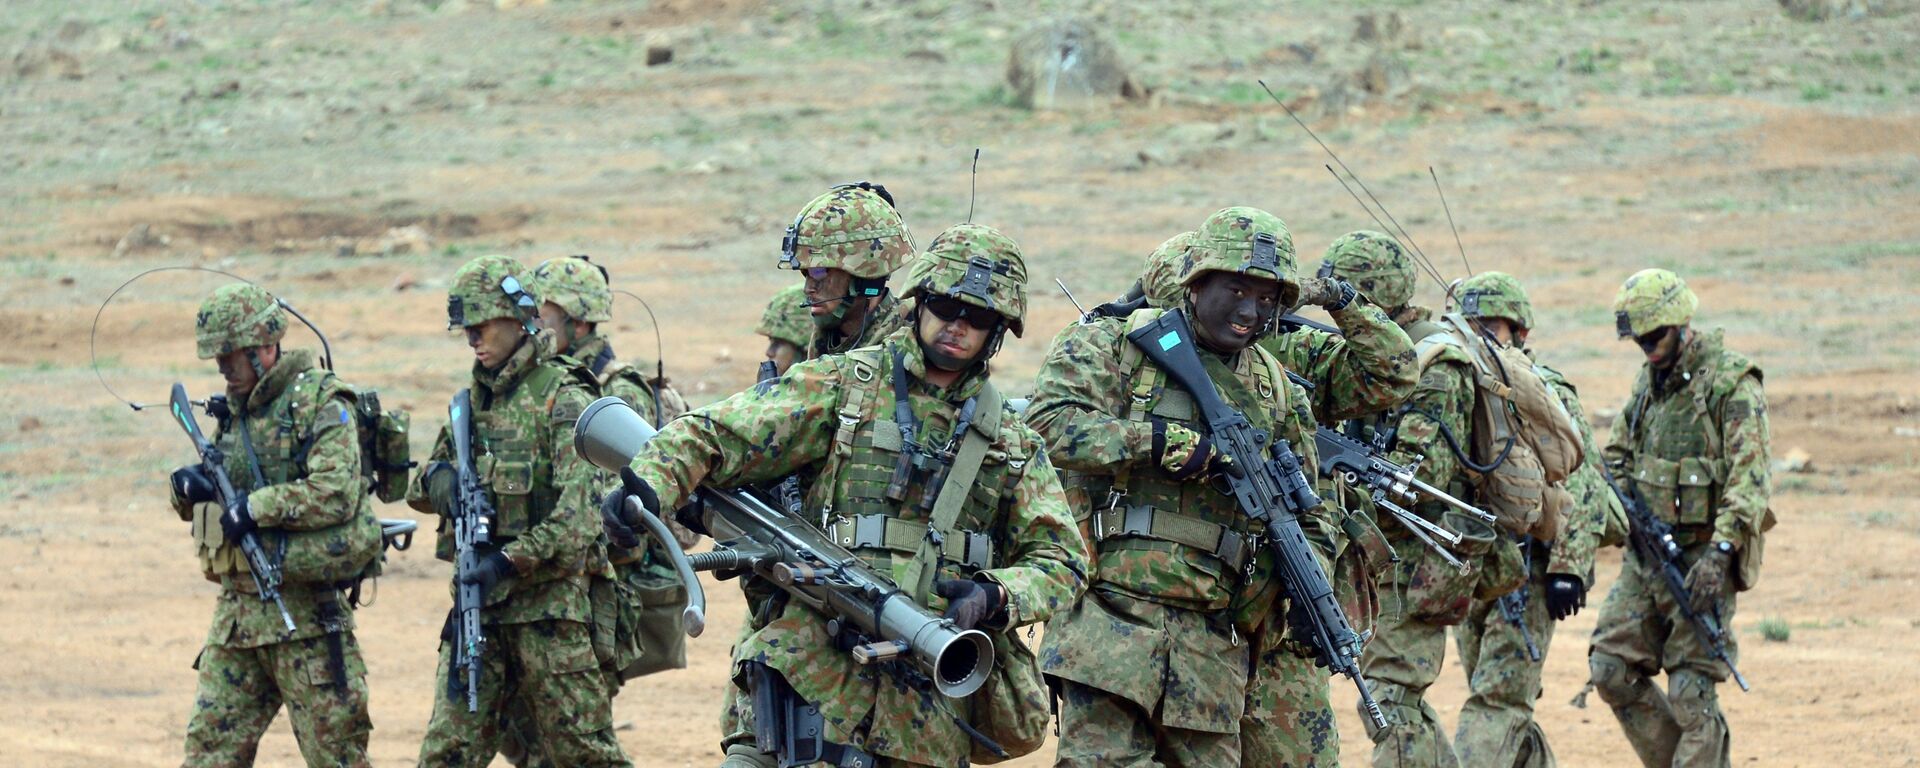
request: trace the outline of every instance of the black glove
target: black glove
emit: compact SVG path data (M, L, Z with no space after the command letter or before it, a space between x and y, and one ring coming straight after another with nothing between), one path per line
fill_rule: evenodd
M238 543L248 534L256 530L258 526L250 512L247 497L242 496L224 511L219 521L227 542Z
M483 591L489 591L504 577L515 572L511 560L504 554L496 551L488 555L470 572L461 576L459 580L463 583L480 585Z
M1545 602L1550 618L1555 621L1561 621L1578 613L1585 603L1586 595L1586 587L1582 579L1568 574L1548 574L1546 578L1545 591Z
M949 600L949 605L943 617L954 621L962 630L972 629L1002 611L1002 590L997 584L963 579L942 579L934 584L934 593Z
M629 522L627 518L626 504L629 494L624 488L617 488L608 492L604 498L600 508L604 530L610 541L615 545L622 548L635 548L641 543L634 526L637 521Z
M201 465L188 465L175 470L171 476L172 489L176 497L189 503L202 503L217 501L216 485Z
M455 510L457 494L457 473L449 462L438 461L427 464L423 471L423 484L432 507L437 514L444 516L451 516Z

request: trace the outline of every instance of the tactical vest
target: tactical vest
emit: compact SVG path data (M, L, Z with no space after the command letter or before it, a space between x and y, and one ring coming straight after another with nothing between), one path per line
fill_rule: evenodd
M560 492L553 482L553 458L549 452L555 427L548 411L560 389L572 379L595 392L596 385L589 372L566 358L558 358L535 367L514 385L509 396L483 410L476 408L472 414L475 472L489 491L495 512L492 538L500 547L529 531L546 519L558 502ZM439 536L435 556L450 561L454 556L454 536Z
M1655 398L1648 371L1643 368L1625 414L1626 442L1634 451L1634 465L1627 470L1651 512L1665 521L1683 527L1679 534L1691 537L1703 534L1710 537L1716 511L1731 468L1723 452L1722 406L1747 375L1759 380L1763 372L1743 355L1723 349L1718 332L1700 342L1709 348L1701 350L1704 366L1698 371L1675 370L1672 374L1685 378L1681 390ZM1773 516L1770 508L1763 521L1763 530L1772 526ZM1721 367L1721 359L1732 359L1734 366Z
M315 438L311 427L319 408L335 398L343 400L350 420L358 410L353 390L342 384L332 372L315 367L297 374L264 414L236 413L221 422L214 440L224 453L225 469L237 492L245 494L261 488L304 480L309 474L307 459ZM292 531L275 528L260 528L258 535L269 556L281 565L283 579L290 583L346 584L377 573L381 541L380 526L362 492L350 495L357 511L347 521L319 529ZM222 510L215 504L201 504L195 509L194 531L204 572L211 578L251 572L244 556L226 541L218 520Z
M1229 581L1249 570L1257 553L1253 541L1264 529L1244 515L1234 497L1211 484L1178 480L1160 467L1148 463L1124 467L1111 476L1075 473L1070 480L1081 488L1075 494L1091 507L1084 509L1091 544L1097 559L1104 560L1116 552L1145 550L1176 553L1188 548L1208 556L1193 564ZM1231 372L1211 354L1200 355L1211 377L1229 404L1241 410L1255 429L1275 434L1274 415L1291 407L1282 367L1274 356L1256 344L1241 352L1250 375ZM1155 418L1205 434L1208 430L1191 395L1169 379L1159 367L1147 364L1139 348L1123 338L1120 363L1127 374L1129 402L1125 419L1143 425ZM1140 310L1128 317L1128 333L1160 317L1162 310Z
M832 448L820 474L807 490L807 508L820 510L822 529L837 542L898 580L928 534L932 511L939 497L938 468L943 458L923 455L916 467L912 454L905 458L910 468L903 483L895 484L907 447L906 434L897 418L892 345L857 349L836 359L843 383L835 412L839 421ZM990 444L953 527L940 533L940 558L969 572L996 567L996 552L1004 545L990 535L1003 504L1011 497L1032 458L1018 440L1007 440L1000 423L1005 416L1004 401L988 382L975 397L976 413L969 429L981 433ZM932 433L923 421L913 441L953 461L963 437L953 433L960 415L955 409L945 433ZM946 474L960 473L963 468L953 465Z

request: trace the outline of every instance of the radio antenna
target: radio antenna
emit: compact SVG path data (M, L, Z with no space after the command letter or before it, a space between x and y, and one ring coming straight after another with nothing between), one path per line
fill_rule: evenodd
M1434 168L1429 165L1429 171L1438 195L1441 201L1458 248L1465 268L1469 276L1474 274L1462 243L1448 204Z
M657 389L665 383L664 364L664 346L662 333L658 321L649 303L635 292L617 288L616 292L630 297L639 302L649 317L656 339L656 374L654 398L655 402L655 424L664 423L664 403Z
M973 155L972 169L970 179L970 187L969 210L965 223L971 224L974 213L977 194L978 163L981 150L977 146Z

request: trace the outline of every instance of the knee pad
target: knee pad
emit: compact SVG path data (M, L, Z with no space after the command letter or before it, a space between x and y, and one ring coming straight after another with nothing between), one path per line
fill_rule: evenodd
M1691 670L1677 670L1670 674L1668 700L1676 722L1684 730L1691 731L1710 723L1721 716L1717 695L1717 681L1705 674Z
M1602 700L1611 706L1617 707L1630 703L1641 696L1646 685L1645 678L1631 671L1623 660L1605 653L1591 653L1589 657L1590 685L1597 690Z
M773 756L760 752L756 745L748 744L733 744L726 748L725 757L719 768L777 768L777 763Z

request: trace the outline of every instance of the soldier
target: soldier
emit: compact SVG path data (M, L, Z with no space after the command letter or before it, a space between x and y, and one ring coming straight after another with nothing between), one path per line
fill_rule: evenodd
M664 377L651 377L645 361L631 362L617 360L608 339L599 332L599 324L612 320L613 295L606 270L583 255L548 260L537 266L529 282L528 291L540 301L537 326L552 332L552 353L569 357L592 371L603 394L619 397L649 420L663 422L687 411L687 404Z
M1564 489L1549 489L1549 493L1566 493L1567 522L1557 537L1546 541L1524 536L1520 541L1529 577L1519 591L1493 599L1475 599L1454 635L1471 690L1456 727L1455 750L1461 764L1548 768L1556 764L1550 746L1532 713L1542 690L1542 671L1553 634L1553 624L1578 612L1593 577L1594 557L1609 517L1619 505L1597 470L1597 452L1576 391L1559 372L1538 363L1534 368L1551 386L1578 429L1588 461L1566 481ZM1487 280L1485 275L1459 285L1464 304L1469 291L1474 296L1472 317L1498 317L1516 325L1519 339L1527 339L1534 324L1530 303L1516 283ZM1518 626L1503 612L1511 610L1521 617Z
M1240 730L1249 685L1250 647L1242 636L1264 625L1269 611L1283 612L1270 557L1250 544L1259 535L1235 500L1208 481L1221 465L1190 398L1125 338L1128 330L1173 310L1191 317L1202 359L1222 397L1260 430L1291 443L1310 464L1312 424L1304 392L1288 380L1279 361L1253 342L1273 330L1275 318L1297 298L1291 235L1277 216L1239 206L1216 212L1191 236L1180 261L1179 282L1186 292L1178 309L1146 310L1069 326L1057 336L1037 380L1029 421L1047 439L1054 462L1084 475L1081 497L1095 503L1081 515L1082 533L1095 548L1098 575L1084 599L1050 624L1041 656L1043 669L1060 691L1059 766L1125 764L1236 765L1241 762ZM1334 553L1335 525L1325 508L1317 508L1300 520L1324 566ZM1323 687L1325 672L1306 667Z
M483 624L486 641L477 712L468 712L465 697L449 694L448 679L462 676L453 666L453 643L442 642L434 710L420 751L422 768L476 768L487 765L501 745L501 714L516 705L530 714L540 747L555 764L567 766L630 766L612 732L610 690L590 637L589 575L610 573L598 537L591 486L596 472L574 451L572 425L597 391L591 373L551 356L532 325L539 303L522 289L523 266L507 256L479 256L456 272L448 297L449 327L463 329L475 360L472 371L474 460L494 508L493 545L467 582L481 585L485 599ZM442 514L436 556L451 561L455 554L451 516L458 493L448 429L442 428L428 463L408 491L410 507Z
M351 393L306 350L283 351L280 345L288 323L286 312L266 290L248 283L218 287L200 306L196 319L197 357L216 360L226 383L227 414L221 414L213 441L225 457L225 471L242 497L229 514L219 507L215 480L197 464L180 468L171 475L171 505L182 520L192 522L205 576L222 586L206 643L195 662L199 686L186 736L184 764L190 768L253 765L259 740L284 702L302 755L309 766L367 766L366 747L371 728L364 666L346 597L337 584L305 581L290 572L281 587L282 603L295 623L290 632L277 606L259 596L238 542L249 533L284 543L297 534L331 537L357 522L371 523Z
M1085 584L1086 555L1038 436L1017 418L988 380L988 362L1008 332L1020 334L1027 301L1024 261L1014 241L986 226L964 224L940 234L912 270L908 297L917 301L909 325L878 345L798 363L784 375L667 424L630 464L649 490L640 497L653 509L675 509L688 500L696 487L763 483L803 470L815 473L805 507L822 511L826 531L884 572L895 573L915 600L965 626L995 633L996 651L1018 647L995 662L1012 665L1028 654L1010 629L1043 620L1071 603ZM833 643L825 616L775 595L757 597L752 626L733 657L736 686L770 669L825 718L826 741L889 765L958 765L968 760L973 746L942 697L907 686L884 665L860 666ZM725 744L728 766L772 765L772 744L756 745L749 728L730 733ZM951 528L934 521L948 496L931 482L947 462L948 487L963 493ZM632 536L631 522L617 512L625 491L615 491L603 511L615 541ZM937 565L915 558L920 543L933 527L943 528ZM984 460L970 468L955 448L978 439L985 441ZM1036 680L1026 706L1043 710L1045 697ZM938 573L922 582L902 575L931 566ZM888 490L893 477L905 478L895 493Z
M782 374L794 363L807 358L805 350L812 337L812 326L804 284L791 284L776 293L764 311L755 332L769 339L765 357L775 362L775 371Z
M854 348L874 345L906 324L906 310L887 288L887 277L913 257L915 246L911 235L894 207L892 197L882 185L862 182L837 186L804 206L782 240L780 267L802 272L804 292L814 330L806 355L811 357L844 352Z
M1383 586L1400 604L1386 613L1362 660L1362 668L1387 719L1386 728L1368 727L1375 766L1453 766L1458 762L1433 708L1423 700L1425 692L1438 677L1444 658L1446 627L1464 622L1473 598L1493 598L1518 588L1524 579L1518 545L1485 522L1435 502L1423 502L1409 511L1463 535L1453 553L1472 568L1458 570L1396 520L1381 524L1401 562ZM1524 338L1525 327L1514 319L1470 310L1460 331L1476 337L1457 339L1423 308L1402 304L1394 316L1416 341L1422 371L1414 394L1402 409L1390 460L1408 466L1418 461L1417 477L1460 498L1473 498L1479 470L1469 469L1470 457L1455 452L1454 444L1466 451L1485 435L1470 427L1478 401L1476 351L1479 345L1513 346ZM1353 237L1358 241L1328 260L1336 275L1383 294L1385 305L1411 300L1413 267L1402 247L1381 236L1364 233ZM1501 273L1488 273L1465 281L1477 290L1481 283L1508 285L1518 294L1518 284Z
M1751 588L1759 576L1764 530L1771 526L1769 432L1761 370L1747 357L1724 347L1723 331L1701 332L1690 326L1699 299L1676 274L1663 269L1647 269L1628 277L1613 302L1619 335L1637 341L1646 359L1603 453L1616 478L1629 479L1650 513L1674 527L1694 611L1715 613L1723 626L1731 626L1736 592ZM1630 555L1600 611L1589 657L1590 683L1610 706L1643 765L1728 766L1730 735L1715 690L1728 674L1702 645L1651 564ZM1738 663L1735 636L1725 635L1728 660ZM1665 670L1669 676L1665 694L1650 678Z

